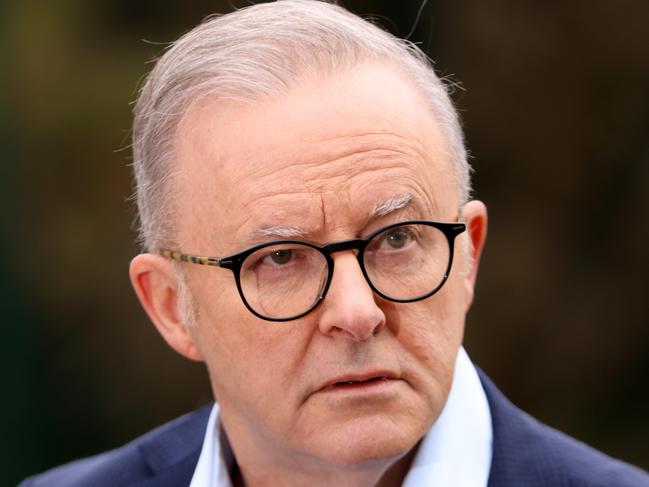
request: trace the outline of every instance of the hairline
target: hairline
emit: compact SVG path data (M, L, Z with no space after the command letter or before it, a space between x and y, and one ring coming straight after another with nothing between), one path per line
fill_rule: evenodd
M257 81L258 86L238 91L234 85L225 88L224 92L216 93L214 88L219 87L219 81L214 79L201 79L184 91L185 99L178 112L167 114L154 129L169 126L175 131L164 140L154 140L149 150L160 149L155 163L159 166L159 176L154 182L147 178L145 163L151 160L135 161L134 166L138 183L138 206L140 210L141 238L147 248L152 249L164 242L174 240L176 227L173 220L177 217L175 209L181 192L177 182L177 154L179 129L194 106L206 97L250 103L262 104L279 97L289 91L292 86L277 85L264 93L261 81ZM329 59L329 64L316 60L305 66L300 75L293 80L293 85L304 83L312 74L339 74L344 70L352 70L357 66L352 63L352 54L365 61L373 60L387 63L396 69L423 98L432 117L436 121L448 150L458 192L457 198L460 204L467 200L470 187L464 174L468 165L457 114L450 104L451 113L439 114L440 104L445 110L450 100L445 92L432 97L431 92L444 88L442 81L436 77L432 67L423 60L423 53L408 43L383 32L386 41L384 46L380 46L385 52L374 51L369 47L360 44L352 46L341 61ZM149 206L157 198L159 205L160 221L152 221ZM280 2L289 5L313 6L317 2L303 2L299 0ZM212 21L213 17L181 38L177 43ZM410 54L405 60L394 55L399 49ZM289 56L293 45L280 53L284 56ZM370 35L374 26L362 25ZM139 187L142 179L148 184ZM149 177L156 169L149 169ZM151 83L147 81L142 91ZM136 120L139 115L136 107ZM136 151L134 139L134 157Z

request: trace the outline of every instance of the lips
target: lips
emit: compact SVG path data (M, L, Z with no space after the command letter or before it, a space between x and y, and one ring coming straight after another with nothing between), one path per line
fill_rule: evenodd
M370 371L365 373L355 374L347 374L334 378L323 385L320 389L320 391L326 391L336 389L348 389L357 387L378 385L397 378L396 374L389 371Z
M375 377L367 380L359 381L355 380L343 381L339 381L326 387L325 390L336 388L352 388L356 386L371 385L375 383L388 381L388 379L384 377Z

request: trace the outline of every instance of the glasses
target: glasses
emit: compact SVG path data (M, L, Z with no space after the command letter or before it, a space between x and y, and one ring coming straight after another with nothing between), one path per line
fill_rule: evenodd
M297 240L279 240L255 246L233 255L221 258L190 255L162 248L161 254L176 261L231 269L233 273L241 299L250 312L264 320L280 322L298 319L313 311L325 298L331 282L334 270L333 252L356 250L358 263L366 280L373 291L386 300L401 303L415 302L431 296L441 288L448 278L452 265L455 238L467 229L463 222L441 222L418 220L389 225L364 238L341 241L321 246Z

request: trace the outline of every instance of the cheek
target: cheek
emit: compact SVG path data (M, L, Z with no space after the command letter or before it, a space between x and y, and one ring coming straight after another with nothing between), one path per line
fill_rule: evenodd
M299 403L299 398L291 394L297 390L296 384L300 379L300 368L308 339L305 328L295 323L270 323L257 318L244 308L230 303L213 303L208 307L202 306L198 324L200 349L206 360L214 394L222 408L229 408L250 418L257 418L270 424L283 424Z
M433 377L446 375L448 368L448 362L454 357L461 340L461 325L442 309L438 306L421 306L402 316L401 321L407 321L401 328L396 340L405 351L410 360L428 372Z
M424 301L397 308L388 319L393 319L397 324L396 343L399 348L399 354L402 358L404 370L409 374L409 381L415 390L424 396L426 401L436 410L441 408L450 389L457 352L462 342L464 326L464 314L461 300L451 298L458 296L458 292L443 292L448 288L444 287L440 292Z
M399 341L409 344L409 348L419 351L418 355L437 357L441 358L447 356L449 350L454 355L462 340L465 320L465 307L464 290L459 281L453 281L449 280L445 286L436 294L420 302L400 305L394 309L390 317L398 325L396 334Z

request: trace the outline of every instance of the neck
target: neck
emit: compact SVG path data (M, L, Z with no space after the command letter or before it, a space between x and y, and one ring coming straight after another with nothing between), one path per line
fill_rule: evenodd
M344 468L320 468L316 470L307 470L294 468L288 469L281 469L274 465L269 468L261 469L259 464L250 469L245 465L235 464L231 474L233 487L261 487L283 485L317 487L321 486L342 485L349 487L365 487L369 486L382 487L397 487L401 485L408 471L417 450L417 445L401 457L396 459L387 459L382 462L374 462L367 466L355 466Z

